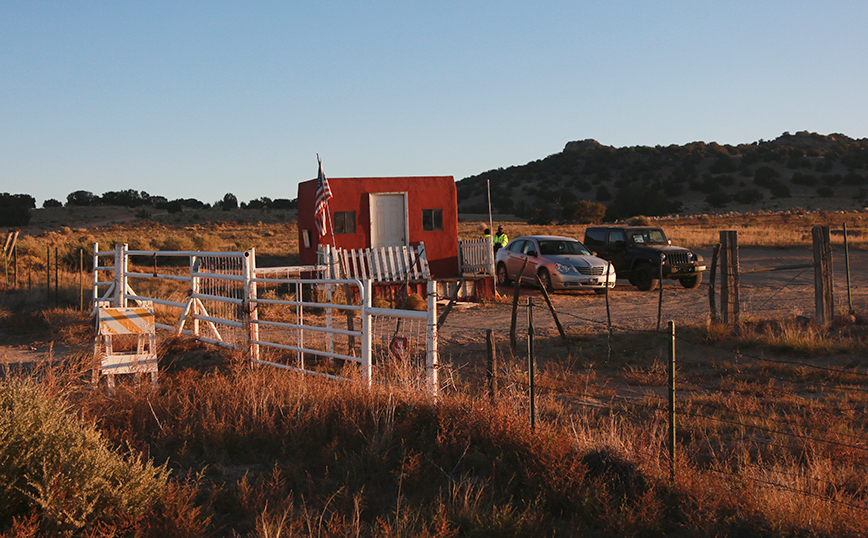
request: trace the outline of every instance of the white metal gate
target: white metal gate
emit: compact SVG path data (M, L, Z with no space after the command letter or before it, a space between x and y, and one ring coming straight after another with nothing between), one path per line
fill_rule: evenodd
M429 281L427 312L372 308L371 280L300 278L303 274L324 275L327 266L256 268L254 249L240 252L135 251L118 244L113 251L102 252L94 245L93 305L127 306L129 301L150 301L155 305L156 327L193 336L205 342L245 351L255 363L341 379L346 363L359 365L359 373L366 384L375 379L373 365L400 362L415 368L420 374L419 379L432 393L436 393L438 364L435 291L433 282Z

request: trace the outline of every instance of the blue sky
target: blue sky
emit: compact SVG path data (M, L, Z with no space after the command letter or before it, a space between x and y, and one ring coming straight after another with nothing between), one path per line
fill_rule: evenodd
M132 188L172 199L192 197L211 203L231 191L242 201L262 197L295 199L297 183L315 177L317 152L329 177L451 175L457 180L495 168L522 164L561 151L568 141L592 138L611 146L682 144L697 141L739 144L803 130L868 138L868 3L833 1L573 1L501 2L485 1L395 2L293 1L271 2L54 2L10 0L0 3L0 191L63 200L75 189L101 193Z

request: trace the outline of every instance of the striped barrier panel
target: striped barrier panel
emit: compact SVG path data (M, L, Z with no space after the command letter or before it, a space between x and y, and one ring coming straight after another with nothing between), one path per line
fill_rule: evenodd
M97 314L97 334L94 354L99 358L99 371L94 371L94 384L98 383L99 375L108 375L109 388L114 389L114 374L134 374L151 373L152 382L156 382L158 367L156 348L155 319L153 309L146 307L112 308L99 307ZM112 337L121 335L138 335L138 340L135 352L113 352Z

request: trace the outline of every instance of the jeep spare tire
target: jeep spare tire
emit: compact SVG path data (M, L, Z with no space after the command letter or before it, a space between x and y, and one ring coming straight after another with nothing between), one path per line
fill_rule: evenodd
M680 278L680 282L683 287L688 289L692 289L698 287L702 280L702 273L697 273L696 275L689 277Z

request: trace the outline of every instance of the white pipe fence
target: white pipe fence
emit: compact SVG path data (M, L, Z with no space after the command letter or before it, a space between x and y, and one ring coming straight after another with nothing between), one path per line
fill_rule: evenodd
M131 302L151 301L155 306L158 328L192 336L204 342L244 351L252 362L341 380L340 367L347 363L358 364L362 379L369 385L374 378L374 362L424 357L425 386L436 395L438 384L438 363L435 288L429 279L427 312L372 308L372 279L300 278L306 275L324 276L329 271L325 265L292 267L256 268L254 248L244 252L145 251L128 249L127 245L116 245L114 250L100 252L96 243L94 249L93 307L104 306L125 307ZM171 261L187 259L182 265ZM392 323L395 329L382 330Z

